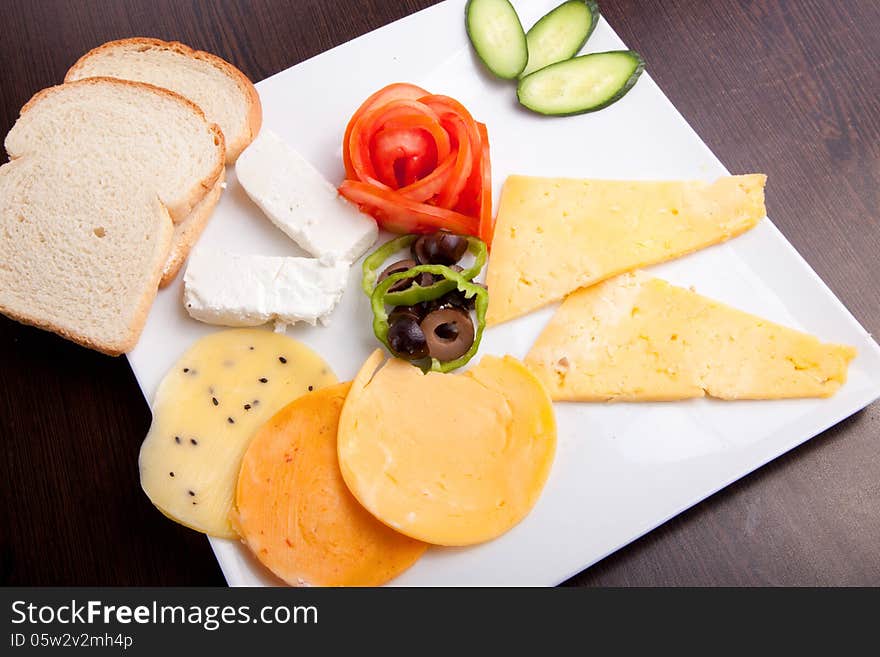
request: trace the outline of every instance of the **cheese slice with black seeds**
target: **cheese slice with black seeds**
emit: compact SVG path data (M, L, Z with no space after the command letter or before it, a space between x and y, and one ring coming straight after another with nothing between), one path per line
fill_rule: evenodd
M336 377L325 362L304 344L283 335L260 329L237 329L213 333L196 342L167 373L159 386L153 405L153 422L140 450L139 467L142 488L156 507L171 519L198 531L214 536L232 538L237 536L229 520L235 486L244 452L256 431L279 410L298 397L336 382Z

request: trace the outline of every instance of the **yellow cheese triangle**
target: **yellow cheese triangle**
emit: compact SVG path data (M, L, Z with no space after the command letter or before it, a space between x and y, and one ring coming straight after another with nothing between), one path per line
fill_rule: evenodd
M821 343L816 337L765 320L636 271L575 292L565 300L524 360L548 389L554 401L658 401L710 396L726 399L770 399L832 396L846 380L848 363L857 355L853 347Z
M733 237L753 227L765 215L764 194L765 174L722 177L712 184L698 181L681 182L588 180L510 176L503 186L486 280L491 297L486 321L491 326L519 316L561 299L570 292L633 269L669 260Z

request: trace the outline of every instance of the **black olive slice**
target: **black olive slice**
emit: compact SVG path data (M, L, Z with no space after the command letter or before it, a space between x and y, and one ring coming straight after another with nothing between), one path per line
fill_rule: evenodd
M389 325L396 323L400 319L407 317L414 319L416 322L420 322L425 313L424 308L420 308L421 304L414 306L395 306L388 315L388 320Z
M378 278L377 283L382 281L386 278L393 274L403 272L416 266L416 262L411 259L405 259L403 260L397 261L387 266L381 273Z
M427 344L427 351L430 356L442 362L454 360L466 353L473 343L475 334L474 326L469 313L462 309L453 307L447 307L432 311L422 320L420 326Z
M475 305L475 297L467 298L464 293L456 289L449 292L432 302L432 309L448 308L453 307L468 310L474 309Z
M414 241L410 248L412 257L420 264L430 264L430 258L425 245L428 235L422 235Z
M423 272L414 278L415 282L421 287L427 287L431 285L436 281L434 277L431 273Z
M459 261L467 250L468 242L466 238L450 233L441 231L433 234L420 236L411 246L411 252L415 260L421 264L453 265Z
M408 315L402 315L389 325L388 340L389 345L394 355L407 360L418 360L428 355L428 345L424 334L416 317Z
M406 271L417 265L413 259L405 259L393 263L387 266L378 277L377 283L381 283L386 278L394 274ZM405 279L396 283L389 288L389 291L400 291L406 289L412 285L414 279Z

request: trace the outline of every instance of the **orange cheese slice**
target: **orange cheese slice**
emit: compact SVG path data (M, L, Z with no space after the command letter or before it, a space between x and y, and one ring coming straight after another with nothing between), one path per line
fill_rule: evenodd
M544 382L555 401L658 401L710 396L726 399L770 399L832 396L846 380L848 363L857 355L850 346L822 343L815 337L754 316L637 271L576 292L568 296L525 358L526 365Z
M393 359L380 366L384 357L377 351L364 365L354 381L340 419L338 439L339 462L346 484L361 504L382 522L416 539L439 545L468 545L493 539L517 524L535 504L549 474L556 445L555 420L551 402L541 383L516 359L486 356L477 366L462 375L424 373L404 361Z
M338 465L336 437L340 413L351 383L344 383L302 396L282 409L255 434L244 456L236 490L235 522L244 540L259 560L290 585L345 586L375 586L385 583L411 566L426 551L427 545L400 534L378 521L359 504L346 487Z
M675 258L734 237L753 227L766 214L764 204L764 174L722 177L713 183L697 181L640 181L584 180L511 176L505 182L501 196L487 277L490 300L486 322L491 326L522 315L559 300L571 292L628 271Z

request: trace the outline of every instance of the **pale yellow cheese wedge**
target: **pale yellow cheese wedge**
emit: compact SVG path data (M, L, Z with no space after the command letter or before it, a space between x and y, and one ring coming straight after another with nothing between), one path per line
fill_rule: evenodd
M260 329L239 329L216 332L197 341L170 370L160 384L153 405L153 422L140 450L139 467L142 488L156 507L171 519L198 531L214 536L231 538L238 536L230 523L229 516L242 457L255 431L285 405L311 389L319 389L336 382L336 377L325 362L305 345L283 335Z
M771 399L832 396L846 380L848 363L857 355L854 347L821 343L817 338L730 307L641 272L633 272L578 291L568 296L525 358L526 365L545 383L555 401L665 401L707 396L729 399Z
M764 174L723 177L711 184L699 181L636 181L586 180L510 176L503 184L487 277L490 300L486 322L491 326L522 315L559 300L572 291L637 268L669 260L734 237L753 227L766 214L764 204Z
M345 482L358 501L378 519L402 533L425 542L442 545L468 545L493 539L517 524L535 504L549 474L556 446L556 425L551 402L541 383L516 359L487 356L465 375L425 373L403 360L390 359L377 370L384 358L378 350L364 365L354 381L342 411L338 435L339 463Z

